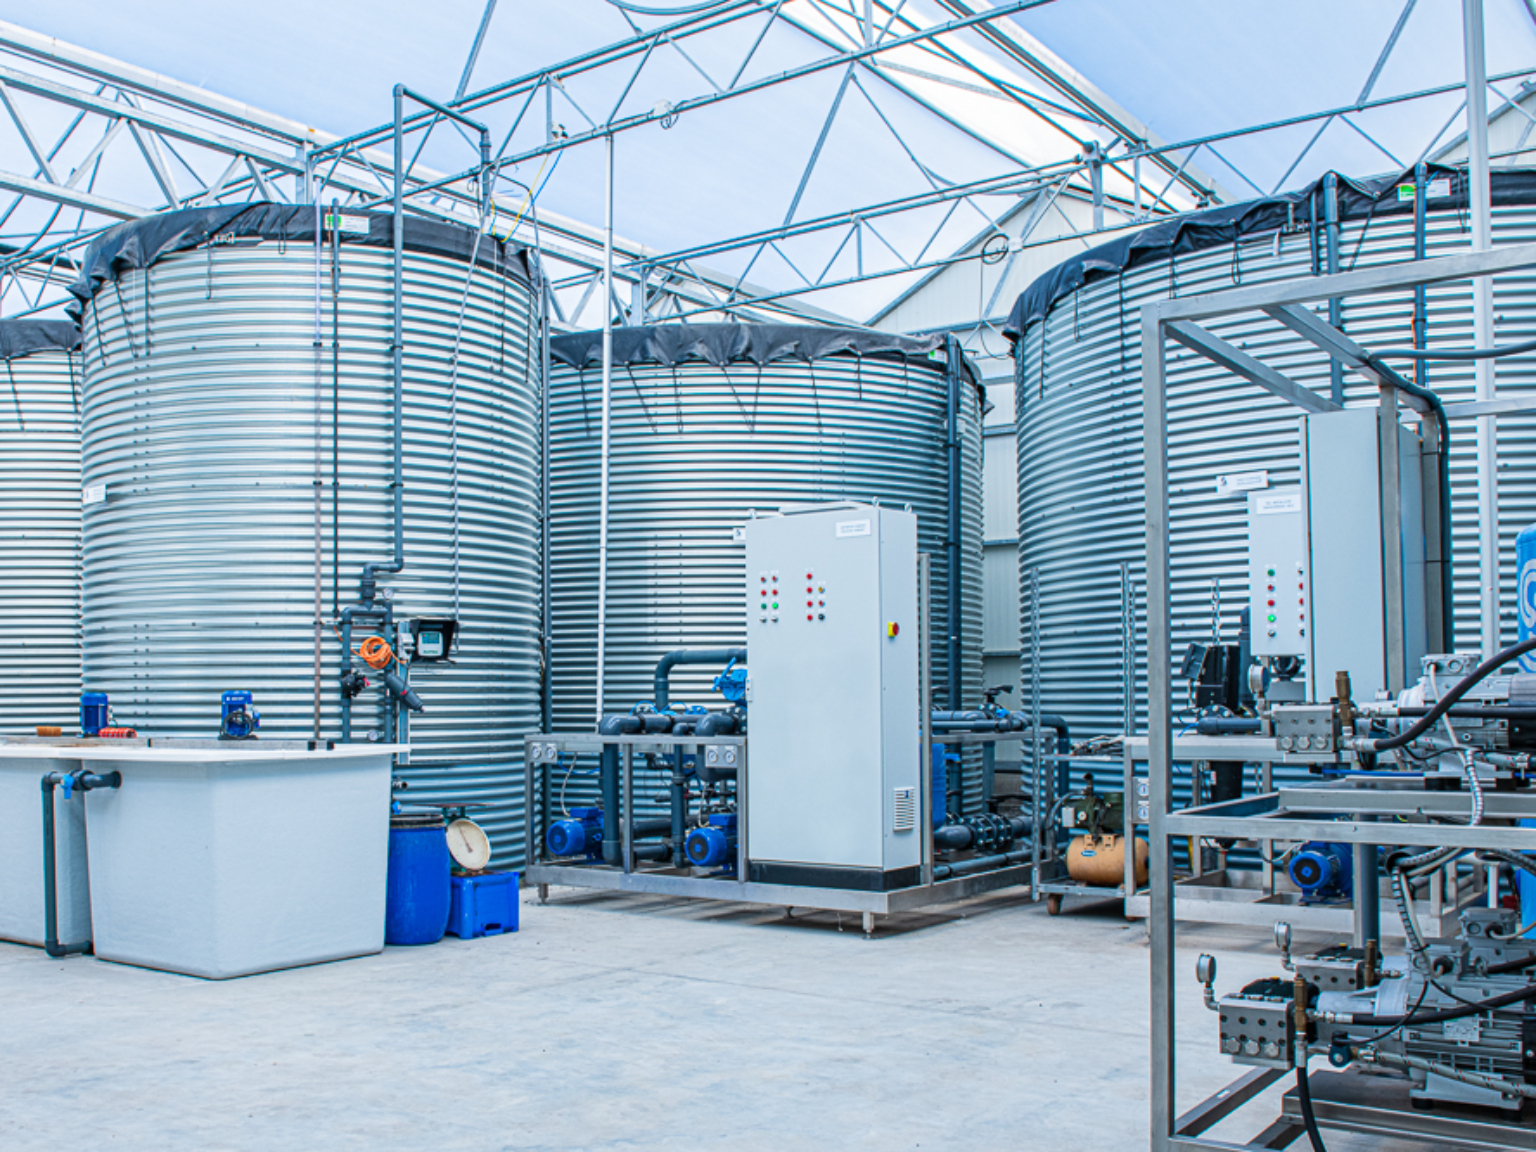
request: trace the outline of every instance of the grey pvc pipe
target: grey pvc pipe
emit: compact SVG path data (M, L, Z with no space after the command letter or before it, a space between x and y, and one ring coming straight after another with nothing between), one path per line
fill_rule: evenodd
M619 748L614 745L604 745L600 760L600 782L601 804L604 812L602 852L605 863L611 866L621 866L623 862L623 845L620 818L620 779ZM635 734L641 731L641 718L636 715L611 715L603 718L599 726L599 735Z
M947 386L948 517L946 551L948 702L951 709L960 709L962 700L961 645L961 582L960 569L961 501L961 462L959 421L961 357L958 340L953 334L946 336Z
M654 706L658 712L666 710L670 705L670 692L669 683L671 668L682 665L724 664L734 661L746 661L748 651L744 648L727 648L723 649L678 650L666 654L657 663L654 676Z
M53 799L54 788L70 774L74 777L74 787L84 792L99 788L119 788L122 782L121 772L115 771L103 774L81 772L72 774L53 772L45 774L40 780L43 812L43 855L45 930L44 948L47 955L53 958L62 958L71 954L90 954L94 943L89 940L71 944L61 944L58 937L56 858L56 834Z
M992 870L1029 861L1032 856L1031 850L1019 850L1002 854L975 858L951 864L939 865L934 868L934 880L940 880Z

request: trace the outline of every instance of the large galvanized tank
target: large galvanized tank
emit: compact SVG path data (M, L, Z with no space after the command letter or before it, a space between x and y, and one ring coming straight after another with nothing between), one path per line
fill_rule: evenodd
M261 736L314 737L333 740L341 736L339 612L358 600L362 565L392 558L392 216L349 213L315 243L321 219L312 208L263 205L179 213L119 226L93 245L75 293L83 299L83 483L105 490L84 515L82 620L84 683L110 695L117 719L152 735L215 736L222 690L250 689L261 716ZM412 664L410 680L427 709L408 721L410 795L476 802L498 849L513 848L522 818L521 737L540 725L540 439L538 325L525 253L455 226L408 218L404 253L403 572L379 578L398 618L455 617L460 628L452 662ZM382 678L372 674L351 708L351 735L360 740L386 732Z
M0 620L5 621L6 639L0 646L0 734L33 734L37 725L57 725L69 733L77 730L80 675L78 607L81 491L80 478L78 331L68 321L0 320L0 516Z
M618 329L614 353L604 712L624 711L651 698L654 663L670 649L744 645L744 549L732 534L750 515L793 503L854 499L910 507L919 517L919 547L932 555L933 678L942 707L949 679L945 624L948 589L948 378L942 342L827 327L722 324ZM550 439L552 684L555 722L563 730L590 729L594 723L601 409L601 333L580 333L552 340ZM981 394L962 366L959 399L961 700L978 703L981 684ZM722 703L710 694L710 671L678 668L673 697L691 703Z
M1135 701L1139 725L1145 718L1143 447L1139 307L1148 301L1310 276L1330 269L1327 199L1336 188L1339 220L1332 266L1342 271L1415 258L1414 176L1399 180L1324 179L1307 191L1167 221L1092 251L1046 274L1019 299L1009 325L1015 345L1023 627L1024 680L1036 672L1044 710L1066 715L1077 734L1120 732L1125 697L1119 568L1126 563L1137 586ZM1170 342L1168 369L1173 641L1176 656L1187 642L1210 639L1216 619L1224 642L1237 640L1239 611L1246 605L1246 492L1218 492L1218 477L1265 470L1270 487L1298 483L1297 409ZM1505 641L1515 639L1513 538L1536 514L1536 418L1523 414L1498 419L1500 522ZM1477 531L1472 421L1452 421L1455 626L1458 645L1478 646ZM1325 395L1331 388L1331 364L1311 346L1264 317L1237 317L1209 325L1215 333ZM1427 172L1423 244L1430 257L1466 250L1470 242L1464 172L1436 168ZM1412 344L1413 294L1407 291L1344 301L1342 329L1368 348ZM1536 242L1536 171L1500 170L1494 175L1494 244ZM1427 289L1429 347L1466 347L1472 343L1471 289L1460 282ZM1526 270L1494 279L1496 333L1501 344L1528 337L1536 327L1536 274ZM1471 364L1434 364L1425 382L1449 403L1474 398ZM1501 393L1536 385L1536 362L1524 358L1500 361L1496 375ZM1358 377L1343 375L1345 404L1376 404L1378 392ZM1031 577L1039 580L1039 660L1032 664Z

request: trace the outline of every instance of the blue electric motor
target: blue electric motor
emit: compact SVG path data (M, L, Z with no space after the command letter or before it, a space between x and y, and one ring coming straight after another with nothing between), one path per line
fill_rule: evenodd
M83 692L80 698L80 734L84 737L95 737L103 727L109 726L109 700L107 694L98 692Z
M245 690L233 690L222 693L221 704L220 739L251 739L259 727L259 714L253 704L252 694Z
M709 824L695 828L686 836L684 848L689 862L698 867L724 867L727 871L734 870L736 862L737 840L737 816L733 813L716 814L709 816Z
M591 861L600 857L603 832L603 810L599 807L576 807L571 809L569 817L555 822L549 828L546 835L546 845L551 855L557 857L585 856Z
M930 799L932 826L937 828L948 823L947 808L948 777L949 765L955 764L957 772L960 758L957 754L949 752L945 745L936 743L932 747L931 772L931 794Z
M1353 886L1353 857L1350 845L1327 842L1307 842L1292 858L1288 868L1289 877L1301 890L1303 904L1310 904L1351 898Z

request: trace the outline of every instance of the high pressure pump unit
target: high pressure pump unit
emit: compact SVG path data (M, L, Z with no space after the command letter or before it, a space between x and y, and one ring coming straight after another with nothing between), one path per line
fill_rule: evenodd
M541 844L530 837L529 879L538 885L569 884L862 912L868 929L876 915L1024 881L1029 819L992 810L949 814L942 779L948 748L1022 738L1023 721L993 704L962 712L932 712L925 717L928 635L924 617L915 514L868 503L794 506L750 519L743 527L745 648L674 651L657 665L654 700L603 719L595 735L541 734L529 737L529 811L560 801L576 757L596 757L598 803L549 812ZM671 697L671 671L692 664L718 669L712 685L724 706L680 705ZM550 782L535 790L535 772Z

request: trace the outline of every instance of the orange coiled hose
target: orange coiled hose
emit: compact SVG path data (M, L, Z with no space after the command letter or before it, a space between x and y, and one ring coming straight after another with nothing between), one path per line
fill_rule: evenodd
M395 655L387 642L382 637L374 635L365 639L356 651L357 656L373 670L384 670L395 660Z

